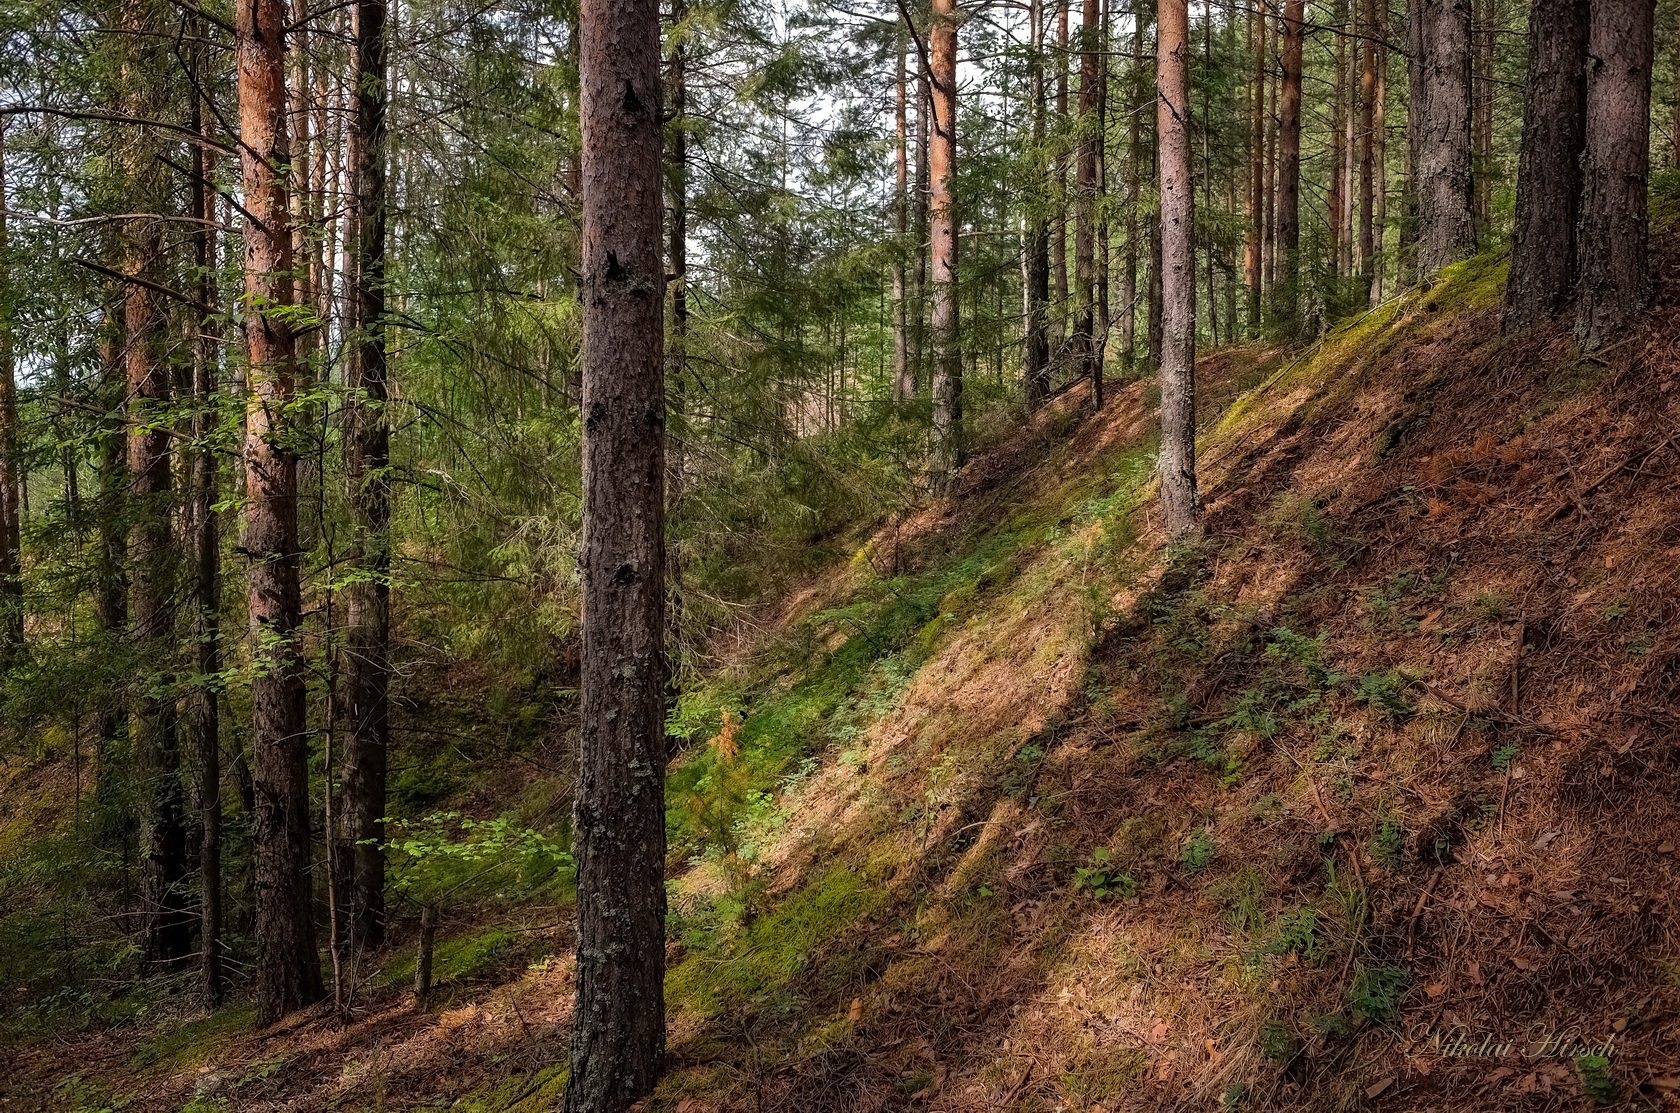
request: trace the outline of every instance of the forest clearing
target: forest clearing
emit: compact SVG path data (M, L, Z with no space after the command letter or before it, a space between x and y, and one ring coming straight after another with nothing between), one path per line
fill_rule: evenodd
M1669 1110L1680 1101L1680 59L1679 12L1622 0L924 2L863 6L634 0L43 2L0 7L0 1065L0 1110L36 1113L688 1113Z

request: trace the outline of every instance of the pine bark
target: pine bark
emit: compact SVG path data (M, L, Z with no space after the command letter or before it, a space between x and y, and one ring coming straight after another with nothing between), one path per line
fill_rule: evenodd
M1036 408L1048 397L1050 386L1049 349L1049 229L1046 200L1029 201L1026 212L1025 391L1027 403ZM1046 136L1046 96L1043 53L1043 23L1042 0L1031 0L1029 15L1031 40L1028 58L1028 74L1030 109L1030 140L1035 158L1042 158Z
M1648 222L1649 130L1655 0L1596 0L1591 6L1586 78L1585 146L1580 234L1580 279L1575 330L1578 341L1588 351L1602 346L1626 328L1649 301L1652 290L1648 261Z
M1282 288L1283 312L1293 319L1299 309L1301 118L1305 0L1285 0L1282 29L1280 109L1278 149L1277 225L1279 281Z
M1265 64L1267 20L1265 0L1258 0L1256 11L1250 13L1250 33L1253 56L1253 69L1250 95L1252 120L1249 138L1250 149L1245 250L1246 318L1248 331L1252 334L1259 330L1263 279L1262 269L1265 193L1266 75Z
M1066 149L1058 150L1052 171L1057 197L1057 212L1052 228L1052 271L1055 306L1054 321L1055 334L1053 345L1058 351L1057 360L1063 358L1060 351L1067 340L1072 307L1067 253L1068 199ZM1065 135L1069 120L1070 43L1069 12L1070 0L1057 0L1057 45L1056 112L1058 121Z
M1473 181L1470 141L1471 91L1470 0L1407 0L1412 50L1410 132L1412 151L1412 181L1417 207L1417 269L1421 277L1429 278L1442 268L1474 253L1476 243L1472 204Z
M287 315L295 305L293 245L287 184L290 173L284 43L285 12L281 0L253 0L237 7L236 46L245 227L244 333L248 359L244 450L245 496L242 548L248 558L247 603L252 639L253 843L257 955L257 1020L263 1026L323 997L311 902L307 731L300 637L301 608L298 518L298 456L287 418L299 378L296 344Z
M581 10L584 332L582 741L574 820L578 886L577 972L566 1113L619 1113L654 1088L664 1063L664 814L666 631L663 296L661 226L660 30L658 0L585 0Z
M895 83L895 188L893 214L896 239L892 279L893 344L894 366L892 385L892 400L899 403L909 402L914 395L914 382L910 360L909 319L907 300L908 253L910 248L909 156L907 54L907 31L901 27L898 38ZM1029 341L1029 384L1031 354Z
M1194 371L1196 336L1196 290L1193 181L1188 63L1191 51L1186 0L1161 0L1158 6L1157 74L1157 111L1161 201L1162 315L1161 404L1162 437L1160 458L1161 502L1168 535L1175 541L1189 541L1201 535L1201 516L1196 477Z
M1572 295L1579 270L1575 236L1581 213L1581 159L1585 147L1586 71L1590 10L1589 0L1535 0L1530 13L1528 70L1510 265L1502 322L1507 333L1526 329L1563 311Z
M1077 139L1075 231L1075 300L1072 345L1078 375L1092 378L1095 373L1095 228L1097 197L1098 123L1097 119L1100 88L1098 77L1099 57L1100 0L1084 0L1079 40L1080 62L1078 112L1075 131Z
M930 74L933 107L929 150L932 313L930 325L935 349L931 469L934 485L941 489L950 483L964 463L962 408L962 365L957 279L958 243L954 191L957 150L956 115L957 24L960 17L955 0L934 0L929 36Z
M16 396L16 362L11 315L0 316L0 671L15 664L26 654L21 550L22 488L22 462L18 450L18 418ZM9 231L6 212L6 119L0 119L0 304L10 304L12 286Z
M387 8L385 0L358 0L352 10L353 94L348 173L353 235L353 280L349 301L344 448L345 484L353 531L347 563L354 573L345 589L345 707L348 719L341 765L334 857L335 912L333 943L342 964L378 947L384 939L385 856L383 848L389 733L391 555L388 404L390 396L386 342L387 128L386 124Z
M1359 176L1359 194L1357 224L1359 270L1369 288L1374 273L1377 248L1375 236L1375 177L1377 74L1378 40L1382 32L1377 20L1375 0L1362 0L1360 23L1364 37L1359 54L1360 62Z

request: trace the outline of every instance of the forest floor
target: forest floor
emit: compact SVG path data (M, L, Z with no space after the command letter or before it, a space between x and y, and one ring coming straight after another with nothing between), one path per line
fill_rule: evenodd
M1201 361L1201 452L1209 538L1194 557L1168 565L1152 498L1153 394L1145 382L1117 389L1100 415L1075 391L970 465L953 495L859 530L854 556L741 626L706 684L684 693L675 718L693 737L671 771L670 1073L647 1109L672 1111L1437 1110L1680 1109L1680 331L1680 247L1660 244L1662 295L1637 334L1613 350L1580 358L1562 327L1502 340L1496 326L1503 262L1483 256L1342 326L1305 351L1251 346L1214 352ZM158 1011L141 1022L45 1037L21 1049L0 1083L0 1110L546 1112L561 1091L570 985L567 911L535 903L456 912L440 944L438 989L429 1010L407 1002L411 941L400 939L347 1022L322 1008L253 1035L248 1009ZM488 815L520 781L506 772L472 804ZM16 770L10 812L37 782L64 769Z

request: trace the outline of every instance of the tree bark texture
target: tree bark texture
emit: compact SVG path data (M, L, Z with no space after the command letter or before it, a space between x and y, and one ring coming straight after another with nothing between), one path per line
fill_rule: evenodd
M1161 410L1162 442L1159 464L1162 508L1169 538L1185 542L1200 535L1201 516L1196 477L1194 374L1196 319L1194 214L1188 62L1191 51L1186 0L1162 0L1158 7L1157 82L1162 298Z

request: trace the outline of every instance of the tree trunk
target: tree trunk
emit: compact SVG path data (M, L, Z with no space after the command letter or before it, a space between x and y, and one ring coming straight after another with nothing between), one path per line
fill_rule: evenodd
M1084 0L1079 42L1080 63L1079 110L1075 131L1077 138L1075 233L1075 301L1072 345L1078 376L1094 377L1095 289L1094 260L1097 193L1097 113L1099 94L1098 67L1100 0Z
M1282 288L1283 312L1293 321L1300 309L1299 268L1300 221L1301 117L1304 28L1304 0L1285 0L1282 31L1280 111L1278 150L1277 224L1279 281Z
M18 418L16 396L16 358L12 334L12 319L9 313L0 318L0 671L19 663L25 652L23 584L21 577L22 462L18 450ZM6 204L6 118L0 118L0 304L11 305L12 289Z
M358 0L352 11L354 96L347 169L353 248L347 343L345 428L343 434L346 498L354 529L347 564L355 572L345 590L345 706L349 716L342 758L334 860L336 913L333 944L342 964L380 946L384 936L385 857L383 847L389 738L390 518L388 383L385 312L387 204L386 196L387 8L385 0Z
M1581 159L1585 146L1586 68L1590 10L1589 0L1534 0L1530 15L1528 68L1512 247L1502 324L1506 332L1521 331L1564 310L1573 292L1578 272L1575 236L1581 213Z
M121 239L122 269L131 280L123 284L124 403L131 636L141 663L131 698L130 735L142 780L141 968L151 971L174 968L190 952L193 918L188 901L185 822L174 698L166 694L172 682L169 666L174 650L173 597L178 560L172 528L172 463L168 414L171 390L165 304L152 286L158 284L163 246L160 222L145 216L124 221ZM156 59L149 45L155 26L147 0L126 0L119 9L119 21L129 34L121 68L125 112L136 118L154 118L166 111L163 90L150 70ZM139 213L161 212L168 203L159 160L163 148L148 128L127 132L121 163L128 204Z
M681 420L686 391L689 314L687 296L688 166L687 71L687 28L683 28L673 49L669 71L671 139L667 166L670 219L668 249L670 312L667 396L673 413ZM684 460L683 425L674 434L668 417L666 432L667 502L674 507L681 501ZM671 0L671 21L674 28L682 28L688 16L687 0ZM675 622L677 607L671 607Z
M1133 7L1133 61L1127 72L1128 104L1125 225L1126 239L1119 300L1122 307L1120 344L1123 370L1130 372L1135 362L1140 226L1138 209L1141 199L1142 166L1145 158L1142 123L1148 89L1145 83L1142 62L1145 41L1144 30L1145 22L1141 2Z
M666 587L664 532L664 392L661 215L660 30L658 0L585 0L581 12L584 328L582 738L574 820L578 886L578 958L566 1113L619 1113L653 1089L664 1063L665 843Z
M1026 247L1025 393L1028 404L1036 408L1049 396L1050 384L1048 320L1050 264L1049 253L1049 230L1046 199L1035 199L1028 202L1026 216ZM1035 158L1042 158L1046 128L1042 0L1031 0L1028 69L1030 112L1030 140Z
M1158 6L1157 74L1157 108L1161 203L1162 313L1161 408L1162 434L1160 458L1161 502L1168 535L1174 541L1189 541L1201 535L1201 516L1196 477L1194 375L1196 319L1194 215L1188 61L1192 48L1189 38L1187 0L1161 0Z
M1472 214L1472 175L1470 141L1471 77L1469 0L1407 0L1412 41L1410 131L1413 163L1412 182L1417 204L1417 269L1421 278L1429 278L1445 266L1469 256L1475 249L1475 226Z
M1580 235L1580 282L1575 333L1584 349L1596 349L1618 334L1649 301L1651 286L1648 264L1648 216L1649 126L1655 0L1597 0L1591 6L1585 104L1585 147Z
M908 253L911 246L909 234L909 141L907 107L907 31L901 27L898 38L896 76L895 126L896 130L895 163L896 174L893 212L896 237L892 282L893 341L894 369L892 384L892 400L899 403L909 402L914 397L914 381L909 355L907 284ZM1031 353L1029 340L1029 383Z
M248 358L244 459L246 478L243 549L248 556L247 601L253 644L252 719L255 807L252 832L256 915L258 1024L267 1025L323 996L312 913L307 730L299 627L300 621L297 455L287 422L300 371L288 315L294 306L292 237L287 192L289 165L284 45L285 14L281 0L253 0L238 6L236 41L245 222L245 336Z
M1259 0L1256 10L1250 13L1250 32L1253 51L1253 69L1251 91L1252 109L1248 193L1248 218L1245 240L1245 281L1247 289L1247 327L1251 335L1256 333L1260 325L1265 194L1266 75L1265 64L1267 21L1265 0Z
M1346 154L1344 147L1344 126L1349 109L1346 96L1348 67L1347 56L1349 40L1345 33L1347 17L1345 0L1336 0L1332 7L1331 18L1334 41L1333 55L1330 168L1327 198L1327 259L1333 271L1340 273L1342 250L1342 214L1345 204L1342 169Z
M1067 252L1068 201L1066 148L1059 146L1052 172L1057 196L1057 213L1052 228L1052 269L1055 305L1055 334L1052 347L1060 351L1067 340L1071 313L1069 270ZM1070 39L1069 30L1069 0L1057 0L1057 52L1056 109L1057 119L1065 135L1069 118Z
M1372 139L1375 174L1373 228L1374 256L1369 304L1374 306L1380 303L1384 295L1388 192L1386 101L1388 52L1386 46L1374 45L1377 61L1377 73L1373 110ZM1388 30L1386 22L1377 25L1380 33L1386 37Z
M1377 141L1376 133L1377 63L1378 40L1384 31L1377 22L1375 0L1363 0L1361 24L1365 38L1361 49L1359 149L1359 199L1357 224L1360 271L1369 289L1374 273L1377 248L1374 220L1375 202L1375 172L1374 157Z
M929 249L923 238L930 225L928 172L930 147L929 118L932 96L927 73L918 53L917 64L917 122L914 214L911 224L914 234L913 245L915 252L913 318L909 332L911 372L915 394L919 392L929 384L925 366Z
M215 509L220 475L216 452L209 446L216 422L214 404L221 353L221 327L213 313L198 323L193 359L193 392L197 406L192 429L198 445L193 457L191 519L195 599L193 632L197 643L196 671L205 678L221 671L220 634L220 533ZM202 995L211 1009L220 1004L225 987L222 948L223 897L221 836L222 832L220 706L218 689L205 682L194 689L188 707L188 729L199 766L200 977ZM216 195L212 186L213 167L206 158L204 145L194 144L192 151L194 213L204 222L194 230L195 294L201 305L214 310L219 294L213 277L219 262ZM213 138L213 119L195 93L192 106L193 126L206 140Z
M957 281L958 237L953 189L956 164L956 116L957 24L960 17L954 0L934 0L929 39L933 111L929 157L933 303L931 328L935 349L933 380L933 445L931 469L935 488L948 486L964 463L962 415L962 377Z

